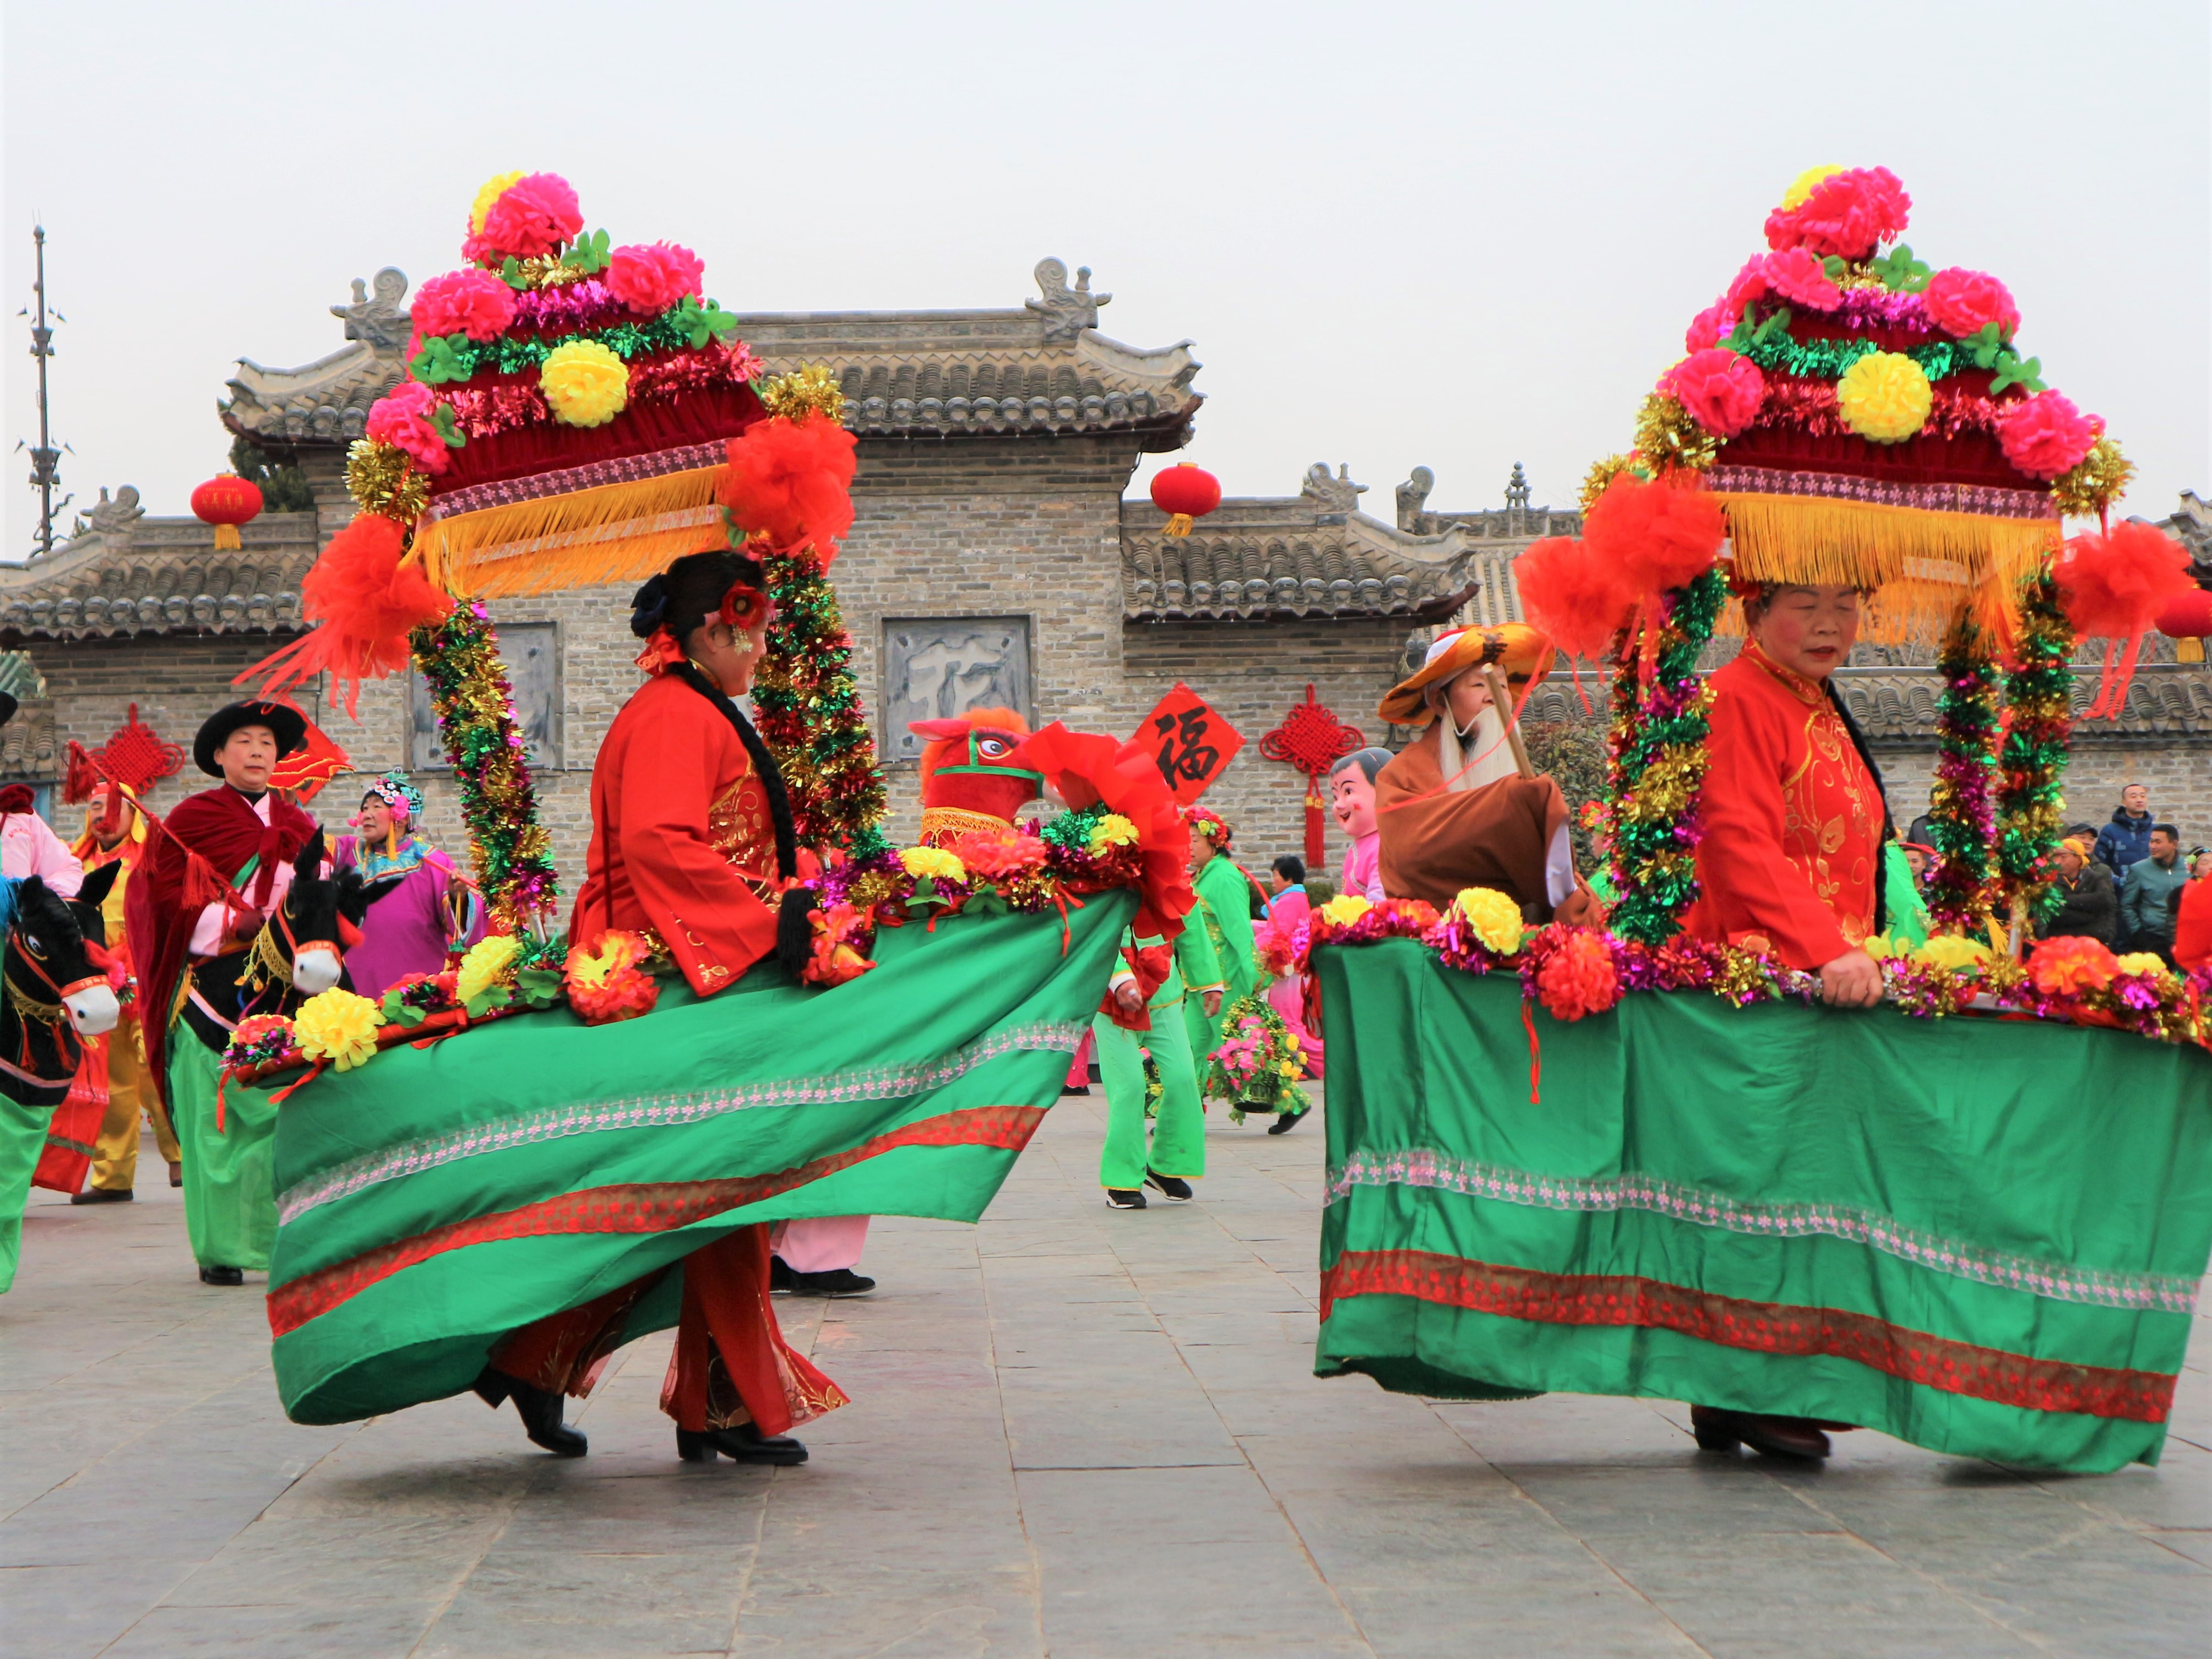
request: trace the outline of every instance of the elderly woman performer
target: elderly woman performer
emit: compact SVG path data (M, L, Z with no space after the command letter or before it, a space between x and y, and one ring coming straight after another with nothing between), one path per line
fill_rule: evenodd
M1853 586L1780 585L1756 587L1743 600L1748 641L1736 659L1708 678L1714 696L1703 799L1704 835L1696 855L1701 896L1683 919L1687 933L1768 951L1793 967L1817 973L1823 1000L1836 1007L1869 1007L1882 997L1881 973L1863 944L1885 927L1881 861L1889 822L1881 779L1829 678L1846 660L1859 633L1861 594ZM1693 1426L1701 1447L1748 1445L1761 1452L1813 1459L1828 1455L1824 1425L1808 1419L1692 1407Z

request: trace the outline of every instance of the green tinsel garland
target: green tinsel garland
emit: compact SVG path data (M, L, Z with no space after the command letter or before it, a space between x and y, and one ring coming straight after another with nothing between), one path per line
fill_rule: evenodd
M2006 676L2005 696L2009 714L1999 759L1996 856L1998 908L2008 916L2017 910L2024 921L2053 914L2063 901L2051 874L2064 804L2062 787L2071 721L2073 629L2064 614L2055 576L2048 567L2023 583L2015 658Z
M798 840L805 846L841 848L855 861L887 855L891 848L879 829L887 800L872 734L850 665L852 647L832 586L811 554L769 554L763 562L777 615L769 631L765 659L753 684L752 700L761 732L777 761L790 795Z
M1608 757L1613 877L1620 895L1608 922L1620 937L1655 945L1679 932L1680 915L1698 896L1694 855L1699 832L1698 799L1705 769L1710 700L1696 666L1729 594L1725 579L1717 567L1668 594L1670 613L1661 629L1650 684L1640 681L1640 654L1625 633L1615 653Z
M1925 890L1929 916L1938 931L1960 932L1981 927L1995 900L1990 854L1996 831L1992 793L1997 714L1997 679L1990 635L1963 610L1947 629L1936 664L1942 682L1936 701L1938 754L1930 811L1930 832L1939 859Z
M511 689L488 612L480 601L460 601L442 622L416 629L410 640L414 664L428 683L442 744L454 771L477 879L497 924L505 931L524 932L533 915L550 915L559 895L549 834L540 821L523 735L514 713Z
M1764 370L1778 371L1811 380L1838 380L1857 360L1886 349L1865 338L1820 338L1804 342L1794 340L1784 327L1747 344L1741 353ZM1932 383L1976 366L1970 344L1960 341L1943 340L1909 348L1903 354L1918 364Z

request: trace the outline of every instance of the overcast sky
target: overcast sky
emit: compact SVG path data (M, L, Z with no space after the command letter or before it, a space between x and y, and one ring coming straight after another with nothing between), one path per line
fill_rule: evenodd
M2162 517L2183 489L2211 487L2212 152L2205 0L2167 3L1510 4L789 3L170 3L8 0L5 42L7 310L29 301L33 215L48 228L50 296L62 312L52 404L69 489L136 483L151 513L184 514L191 486L227 464L215 404L237 357L290 368L337 349L349 280L397 264L417 283L457 264L463 214L484 177L514 167L562 173L615 240L678 240L705 257L708 291L732 310L1019 307L1042 255L1093 267L1103 332L1140 348L1194 340L1206 402L1188 452L1237 495L1291 494L1310 462L1347 463L1380 517L1414 465L1435 470L1437 507L1494 505L1518 459L1539 502L1571 504L1589 463L1628 444L1637 402L1760 237L1764 214L1805 166L1888 165L1911 191L1916 254L1994 271L2011 286L2048 381L2100 415L2142 471L2124 510ZM36 434L28 340L10 314L5 392L9 442ZM17 454L4 500L7 556L27 552L37 504Z

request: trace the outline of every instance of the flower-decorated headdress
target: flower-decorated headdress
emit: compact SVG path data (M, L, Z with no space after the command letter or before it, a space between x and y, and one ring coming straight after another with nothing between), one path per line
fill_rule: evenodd
M1202 836L1218 850L1230 846L1233 836L1231 827L1218 813L1206 806L1194 805L1182 810L1192 833Z
M373 795L384 801L396 817L412 822L420 817L424 807L424 797L418 788L412 785L404 769L395 767L368 781L363 790L364 798Z

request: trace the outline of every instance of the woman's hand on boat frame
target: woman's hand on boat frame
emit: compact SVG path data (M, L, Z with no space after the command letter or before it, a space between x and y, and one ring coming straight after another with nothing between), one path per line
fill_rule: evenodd
M1820 968L1822 1000L1832 1006L1842 1007L1870 1007L1881 1002L1884 988L1881 969L1863 950L1852 949Z

